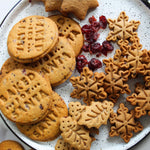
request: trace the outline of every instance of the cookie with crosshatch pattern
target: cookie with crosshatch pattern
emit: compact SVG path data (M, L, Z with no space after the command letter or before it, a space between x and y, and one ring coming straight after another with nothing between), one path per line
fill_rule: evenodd
M82 46L83 46L84 39L83 36L80 25L77 22L70 18L62 16L63 15L55 15L48 17L51 19L57 24L58 28L59 36L66 37L68 41L71 45L72 46L75 53L75 56L78 56L80 54Z
M37 60L41 58L46 54L51 51L55 44L56 44L58 37L58 29L55 23L50 19L43 16L30 16L20 20L18 23L16 23L10 31L8 37L7 41L8 51L9 55L14 59L19 62L24 63L29 63Z
M52 90L50 85L47 81L45 77L34 71L26 69L17 69L12 71L2 78L2 79L0 83L0 109L3 114L10 120L17 123L25 124L29 124L37 122L41 120L47 114L51 104L52 98Z
M52 107L50 107L50 109L46 117L41 121L35 124L23 125L17 124L18 129L24 134L33 140L42 141L48 141L53 140L59 136L60 134L60 127L59 129L60 122L60 118L63 117L67 117L68 115L68 110L66 105L63 99L55 92L53 92L52 99Z

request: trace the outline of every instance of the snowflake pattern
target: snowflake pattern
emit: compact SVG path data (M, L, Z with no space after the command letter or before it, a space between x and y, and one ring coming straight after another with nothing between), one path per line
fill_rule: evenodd
M70 81L75 89L73 91L71 94L71 97L80 99L81 97L85 98L82 100L88 105L90 105L92 101L95 101L95 99L104 99L107 97L107 93L104 90L103 86L103 82L105 78L105 74L103 73L94 72L96 73L91 72L88 67L84 67L83 70L83 71L80 76L76 77L74 77L70 78Z
M108 41L116 41L117 39L122 40L120 39L124 40L127 40L131 38L134 34L135 32L133 31L137 30L138 27L140 23L140 21L136 21L132 20L129 22L128 21L129 19L127 15L126 17L126 13L124 12L125 11L121 12L118 18L119 19L113 19L115 20L109 19L108 18L109 28L114 31L110 31L107 38Z
M128 108L124 106L123 102L122 104L121 102L120 107L117 112L118 113L111 113L110 122L112 126L111 127L110 133L108 134L112 137L115 136L119 136L120 134L120 136L126 143L130 141L130 139L133 135L132 131L133 132L138 132L142 130L143 128L143 126L139 123L141 122L135 121L134 116L134 110L132 110L129 112L128 113Z

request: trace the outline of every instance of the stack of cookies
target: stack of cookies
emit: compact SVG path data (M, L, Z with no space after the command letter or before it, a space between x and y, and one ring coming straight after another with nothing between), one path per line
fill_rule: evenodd
M83 44L83 37L80 26L79 27L78 23L69 18L64 17L60 15L52 16L48 18L41 16L30 16L23 19L13 26L8 36L7 47L8 45L8 52L11 57L6 60L1 69L0 82L0 109L7 118L15 123L20 131L30 138L34 140L43 141L54 140L60 133L59 124L60 126L60 118L68 116L68 110L66 105L64 101L57 93L52 90L52 87L56 86L66 81L71 75L75 67L76 61L76 57L80 52L81 48Z

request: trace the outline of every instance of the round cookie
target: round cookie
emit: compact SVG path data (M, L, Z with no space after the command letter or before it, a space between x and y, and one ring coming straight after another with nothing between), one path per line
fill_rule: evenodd
M25 124L29 124L37 122L41 120L48 112L49 107L50 109L50 105L52 98L52 90L50 85L45 78L38 73L34 71L26 69L17 69L10 72L6 75L4 76L0 82L0 108L3 114L10 120L17 123Z
M52 104L52 108L47 115L42 121L35 124L29 125L21 125L17 124L18 129L24 134L33 140L42 141L46 141L53 140L59 136L60 135L60 131L59 127L60 123L60 118L63 117L67 117L68 115L68 110L66 105L62 98L55 92L53 92Z
M22 69L26 69L24 68L30 69L36 71L40 73L46 74L46 75L49 79L52 86L56 86L66 81L71 75L75 67L75 55L72 46L70 45L65 37L59 37L58 40L58 42L53 49L53 50L38 61L28 64L22 64L16 61L11 58L7 59L3 65L1 69L1 72L0 79L4 77L6 74L15 69L21 68Z
M72 45L73 49L75 53L75 56L78 56L80 54L82 46L83 46L84 39L82 33L80 25L75 21L70 18L62 16L63 15L56 15L48 17L51 19L57 24L58 28L59 36L64 37L66 37L71 45Z
M23 149L22 145L15 141L9 140L7 140L0 143L0 150L24 150L24 147Z
M9 55L14 59L19 62L24 63L28 63L33 62L41 58L46 54L51 51L55 44L56 44L58 37L58 30L57 26L54 21L53 21L50 19L43 16L30 16L21 20L13 26L13 27L9 33L7 41L8 51Z

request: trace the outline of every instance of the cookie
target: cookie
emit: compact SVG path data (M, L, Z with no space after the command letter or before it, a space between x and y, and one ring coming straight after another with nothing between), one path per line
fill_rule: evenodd
M129 94L131 92L129 88L129 85L125 83L128 81L128 76L129 78L130 72L128 70L124 71L125 70L119 70L119 67L115 67L117 66L115 65L111 62L106 66L105 71L106 73L103 85L103 87L105 91L106 93L107 91L108 97L109 99L115 103L116 103L121 93L122 94L126 93Z
M95 101L95 99L105 99L107 97L107 93L104 90L103 86L103 82L105 78L105 74L103 73L99 73L97 72L93 73L88 67L84 67L83 70L83 72L81 72L81 75L77 77L72 77L71 76L70 81L75 89L74 89L70 95L71 97L76 98L78 99L83 98L84 103L87 103L85 104L90 105L92 101Z
M57 10L61 12L61 5L63 0L41 0L44 1L45 7L45 11L47 12L55 10Z
M82 20L85 19L88 9L93 8L95 8L99 6L99 4L97 0L79 0L81 1L77 0L70 0L72 1L68 0L63 0L61 7L61 11L64 13L72 13L78 18Z
M90 149L92 141L92 139L89 135L89 131L87 130L82 126L78 125L76 121L74 120L69 116L70 117L65 118L61 118L60 125L60 129L62 132L62 134L61 135L66 143L70 144L70 146L74 148L83 150L86 149L86 150Z
M60 131L59 127L60 123L60 118L63 117L67 117L68 115L68 110L66 105L63 99L55 92L53 92L51 106L52 104L52 106L49 111L46 117L41 121L35 124L29 125L21 125L17 124L18 129L24 134L28 137L33 140L42 141L48 141L53 140L59 136L60 135Z
M135 117L138 118L147 114L150 116L150 106L149 102L150 96L150 90L148 89L146 89L140 85L137 85L136 90L135 88L136 93L134 93L130 96L127 97L126 100L131 103L131 104L135 106Z
M48 17L53 20L57 25L59 34L59 36L67 38L68 41L72 46L75 53L75 56L78 56L80 54L82 46L83 46L84 40L81 29L80 25L75 21L70 18L62 16L63 15L56 15Z
M8 51L9 55L14 59L19 62L24 63L29 63L37 60L41 58L46 54L51 51L55 44L56 44L58 36L58 30L56 25L51 19L41 16L30 16L21 20L13 26L13 27L9 33L7 41Z
M132 109L129 113L127 106L126 108L123 103L121 103L119 108L117 112L118 113L111 113L110 120L110 124L112 125L110 130L109 135L112 137L116 136L120 136L126 143L128 143L133 135L132 131L133 132L138 132L143 130L143 127L140 122L135 120L134 112Z
M78 150L74 148L71 148L69 144L63 141L65 140L61 139L58 139L56 145L55 146L55 150Z
M110 31L106 39L108 40L106 41L114 41L121 40L122 38L123 42L125 40L129 40L131 37L132 39L132 37L137 29L140 23L140 21L135 21L133 20L129 21L128 22L129 18L124 11L122 11L117 19L111 20L113 19L108 19L108 22L110 30L113 30L111 31Z
M3 78L0 83L0 108L2 113L10 120L17 123L25 124L30 123L30 124L41 120L47 113L50 106L52 94L51 86L50 85L45 78L38 73L34 71L26 69L17 69L12 71L5 76Z
M4 76L9 72L14 69L20 68L23 69L25 68L30 69L36 71L40 73L46 74L52 86L56 86L64 82L71 76L73 71L75 67L76 60L75 59L75 55L72 46L68 43L67 39L63 37L59 37L58 42L53 49L52 52L49 53L42 58L40 60L33 63L27 64L21 64L15 61L11 58L8 59L3 65L1 71L0 79Z
M6 140L0 143L0 150L24 150L24 149L21 144L15 141L11 140Z
M106 125L111 112L113 112L113 109L112 109L114 105L112 102L109 102L105 100L106 101L100 102L91 102L93 103L89 106L82 106L81 103L77 102L70 102L69 105L69 113L72 117L72 118L76 119L79 125L83 125L89 128L89 129L94 127L95 128L99 129L102 124L104 124Z

